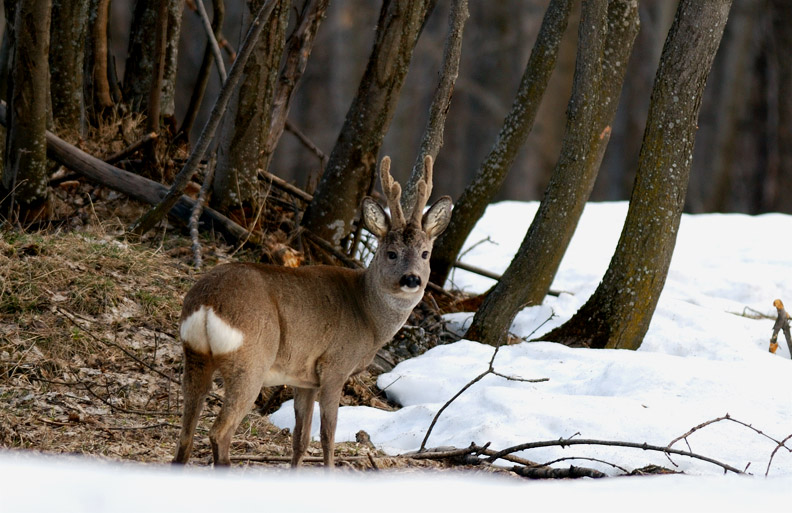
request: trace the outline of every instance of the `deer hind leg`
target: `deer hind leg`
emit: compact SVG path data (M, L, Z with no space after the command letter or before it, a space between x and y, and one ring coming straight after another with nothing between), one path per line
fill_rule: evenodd
M255 369L232 366L225 368L221 365L221 373L224 379L225 391L222 408L218 417L210 430L210 441L212 446L214 466L226 466L230 465L229 449L232 438L239 424L252 407L259 392L262 384L259 378L260 374Z
M317 394L317 389L313 389L293 387L294 393L295 426L293 436L293 454L291 464L292 467L296 467L301 464L310 441L311 426L314 404Z
M191 454L193 443L194 434L205 399L211 387L214 368L212 364L211 357L197 353L186 347L184 347L184 368L182 380L182 385L184 401L181 432L177 451L173 463L183 464L187 462Z
M321 425L320 432L324 464L326 468L334 468L334 438L336 429L339 404L342 391L345 380L341 380L340 383L329 384L323 384L319 394L320 412Z

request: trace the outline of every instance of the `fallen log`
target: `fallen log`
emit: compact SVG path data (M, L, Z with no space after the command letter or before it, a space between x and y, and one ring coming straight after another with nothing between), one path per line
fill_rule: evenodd
M97 183L122 193L134 199L150 204L157 204L168 192L168 187L149 179L118 168L91 155L68 143L49 131L46 131L47 157ZM208 207L204 207L200 220L207 228L212 228L221 233L232 243L245 239L248 235L248 231L222 214ZM188 196L183 195L168 214L186 225L196 201ZM0 124L7 126L7 107L5 102L0 102ZM250 237L251 241L256 242L255 237Z

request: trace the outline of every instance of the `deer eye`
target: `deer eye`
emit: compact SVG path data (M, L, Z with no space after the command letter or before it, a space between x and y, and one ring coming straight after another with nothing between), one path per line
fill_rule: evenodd
M421 256L422 256L423 259L427 259L429 255L429 252L427 251L423 251Z
M388 251L387 254L388 259L393 260L395 260L397 257L398 256L396 252L394 251Z

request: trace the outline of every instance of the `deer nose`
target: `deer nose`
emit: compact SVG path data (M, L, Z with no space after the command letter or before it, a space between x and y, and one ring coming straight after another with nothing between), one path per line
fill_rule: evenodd
M412 274L407 274L401 277L399 284L402 288L406 288L413 289L418 288L421 284L421 279L418 275Z

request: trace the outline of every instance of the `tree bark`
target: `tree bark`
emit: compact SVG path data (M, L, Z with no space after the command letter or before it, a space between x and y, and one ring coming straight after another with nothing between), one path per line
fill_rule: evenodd
M452 0L449 14L448 31L445 42L439 81L435 91L429 111L429 117L422 138L420 148L407 183L402 194L401 203L406 217L411 217L414 204L416 184L423 178L425 156L430 156L436 162L438 152L443 145L443 136L446 119L459 70L461 55L464 25L469 17L468 4L467 0Z
M154 60L155 31L158 17L159 0L138 0L134 11L124 78L123 93L125 101L137 112L147 112L150 90L157 64ZM176 70L182 13L184 6L184 0L165 0L168 2L167 41L161 100L161 114L166 117L173 116L175 105L174 99Z
M49 59L53 115L58 129L76 136L85 135L85 105L83 91L84 48L88 26L87 16L89 0L53 0L52 6L51 39Z
M579 30L578 54L572 92L567 111L567 122L560 155L538 211L515 257L495 287L487 296L475 316L465 337L495 345L508 328L517 312L526 305L539 305L547 294L591 192L610 136L610 132L633 43L639 27L637 3L629 0L590 0L584 3Z
M234 123L225 123L218 155L218 160L213 187L212 203L217 209L226 211L232 208L251 208L255 210L258 205L258 169L264 169L264 147L269 133L273 98L285 41L285 34L290 12L291 0L276 0L273 12L264 31L244 69L243 78L238 93L232 103L231 112L235 112ZM264 0L256 0L249 3L251 12L255 13Z
M304 72L313 47L317 31L324 17L329 4L329 0L307 0L300 12L295 28L286 43L284 67L280 75L277 88L272 103L272 110L269 131L264 145L262 159L262 170L269 170L273 154L281 137L286 124L291 103L297 86Z
M137 220L131 228L132 233L142 235L155 226L171 209L181 196L185 188L196 171L199 164L205 155L227 108L231 97L243 73L244 67L263 30L264 26L272 12L275 4L273 0L267 0L256 14L241 46L239 53L229 71L228 77L213 107L209 117L196 144L184 165L174 179L173 183L168 192L157 205Z
M363 196L369 191L373 183L373 172L380 147L393 115L415 46L426 18L437 0L416 0L408 2L393 0L384 0L378 21L374 44L367 67L321 179L315 192L313 201L306 210L302 223L305 228L336 245L352 231L353 223Z
M681 0L664 46L653 89L636 178L624 227L618 244L605 276L593 295L569 321L541 338L566 344L601 348L638 349L647 330L665 282L673 251L686 194L702 93L728 17L731 0Z
M431 282L443 285L468 235L498 191L514 161L520 148L530 133L538 108L555 65L560 42L566 28L572 1L568 0L552 0L548 7L513 105L493 146L471 183L466 187L454 207L451 223L435 244L433 248Z
M46 148L47 109L49 104L49 72L48 59L51 12L49 0L33 2L19 2L14 13L13 44L13 60L11 66L11 79L9 87L10 108L6 142L5 162L2 178L2 196L18 209L19 221L28 222L47 215L48 202Z
M792 196L792 67L789 62L789 53L792 49L792 29L789 25L792 8L789 1L770 0L772 23L772 36L775 50L769 57L777 74L775 82L777 90L771 93L778 101L777 116L777 129L775 134L769 134L776 137L777 159L777 171L772 178L772 191L763 207L767 210L792 213L792 205L789 200Z

